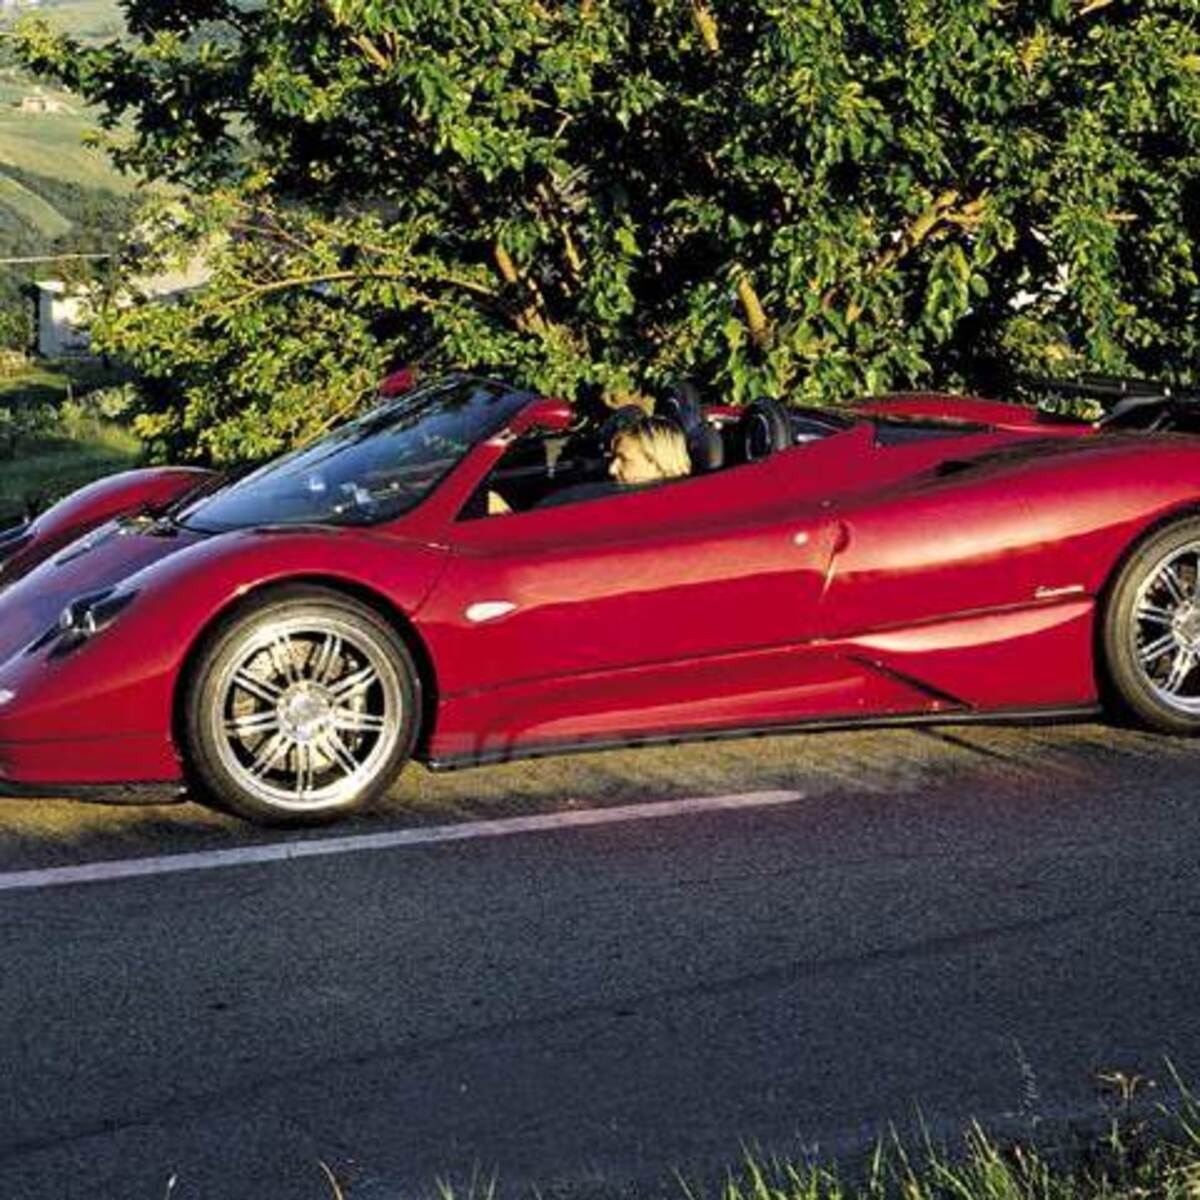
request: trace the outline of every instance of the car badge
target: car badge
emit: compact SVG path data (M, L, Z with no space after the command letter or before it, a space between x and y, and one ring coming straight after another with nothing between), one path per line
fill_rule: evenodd
M1035 593L1035 599L1047 599L1083 593L1085 589L1084 584L1075 584L1056 587L1044 586L1038 587Z

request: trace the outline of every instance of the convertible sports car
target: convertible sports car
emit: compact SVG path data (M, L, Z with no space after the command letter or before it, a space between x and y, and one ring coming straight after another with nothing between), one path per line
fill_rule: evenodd
M1169 425L1170 394L1128 395L1100 422L1052 418L1026 407L929 393L875 398L844 410L706 406L685 386L660 407L687 435L694 471L685 478L562 504L554 496L603 472L605 453L629 414L578 422L570 405L469 375L422 383L393 378L374 412L247 475L150 468L100 480L0 538L0 791L38 796L174 782L251 820L281 823L318 822L363 806L386 790L409 757L439 769L577 749L841 724L1050 717L1090 713L1110 698L1156 729L1187 734L1200 730L1200 441L1145 427Z

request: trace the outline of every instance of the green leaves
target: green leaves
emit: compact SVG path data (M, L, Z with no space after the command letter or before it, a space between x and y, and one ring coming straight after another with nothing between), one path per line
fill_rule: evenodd
M614 393L655 389L686 373L738 402L764 393L814 404L890 387L962 384L989 391L1020 370L1125 369L1184 377L1197 371L1200 207L1200 4L1193 0L1115 6L1053 0L1008 5L989 0L645 0L279 0L266 6L225 0L128 0L133 43L73 46L34 21L19 36L24 61L80 90L133 135L120 160L191 189L185 217L143 239L136 259L209 252L216 270L208 287L172 310L113 304L101 337L156 381L145 419L171 452L228 457L288 444L369 397L373 374L389 360L514 370L524 383L567 394L596 379Z

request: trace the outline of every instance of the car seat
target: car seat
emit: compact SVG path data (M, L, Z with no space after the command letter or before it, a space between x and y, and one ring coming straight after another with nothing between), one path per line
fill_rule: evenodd
M656 405L656 414L674 422L682 429L686 440L693 473L701 474L719 470L725 465L727 457L725 444L720 432L706 420L700 390L692 381L681 381L675 385L667 398Z
M672 390L665 400L658 402L655 407L656 414L676 422L686 435L705 423L701 395L698 387L690 381L681 381L673 386Z

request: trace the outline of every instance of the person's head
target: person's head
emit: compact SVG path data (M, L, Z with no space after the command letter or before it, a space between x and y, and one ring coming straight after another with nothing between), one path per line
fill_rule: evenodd
M685 437L677 425L663 418L648 416L638 419L615 436L612 443L612 461L608 473L622 485L636 485L685 476L692 470Z

